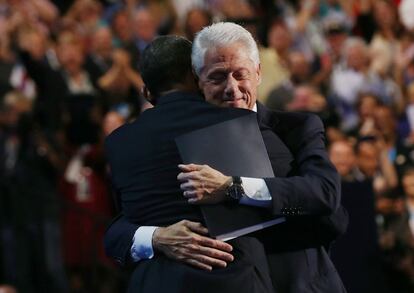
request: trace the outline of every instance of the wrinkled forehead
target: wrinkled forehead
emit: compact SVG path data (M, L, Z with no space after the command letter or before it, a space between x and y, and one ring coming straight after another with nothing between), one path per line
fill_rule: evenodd
M255 68L255 62L251 59L245 46L238 43L226 46L221 46L209 48L206 52L204 56L204 65L201 71L203 73L207 72L214 68L219 67L227 67L231 66L242 67Z

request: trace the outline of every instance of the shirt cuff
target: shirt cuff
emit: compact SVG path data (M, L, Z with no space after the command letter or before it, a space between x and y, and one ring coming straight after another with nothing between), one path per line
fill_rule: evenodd
M133 261L136 262L140 261L142 259L151 259L154 255L152 243L152 238L154 231L159 227L153 226L140 226L136 231L133 238L133 242L131 248L131 256Z
M254 206L267 207L271 206L272 201L272 197L266 184L264 180L260 178L255 178L241 177L243 189L246 195L241 198L240 202L241 204L250 205Z

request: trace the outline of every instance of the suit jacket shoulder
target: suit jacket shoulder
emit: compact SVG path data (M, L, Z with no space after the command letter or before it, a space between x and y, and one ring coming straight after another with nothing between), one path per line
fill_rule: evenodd
M278 134L283 136L286 139L292 139L292 137L296 137L296 139L305 138L309 136L313 135L317 132L324 132L324 128L323 124L321 120L316 114L310 113L289 112L273 111L269 114L275 116L278 122L275 126L274 129Z

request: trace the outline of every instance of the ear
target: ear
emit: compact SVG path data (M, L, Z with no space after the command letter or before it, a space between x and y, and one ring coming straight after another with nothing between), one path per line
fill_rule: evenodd
M262 77L261 64L259 63L256 70L258 85L260 85L262 80Z
M153 105L155 105L155 100L154 96L150 93L149 89L148 89L145 84L142 88L142 96L149 102Z

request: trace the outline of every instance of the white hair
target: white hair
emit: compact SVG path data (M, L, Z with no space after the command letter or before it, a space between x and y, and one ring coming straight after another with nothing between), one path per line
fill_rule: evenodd
M348 51L352 48L359 48L363 51L365 55L368 55L369 51L368 47L366 43L362 38L358 37L351 37L346 40L344 45L342 49L342 56L347 57L348 53Z
M225 47L235 43L238 43L244 45L248 53L250 59L258 66L260 63L258 48L256 43L250 32L241 26L230 22L218 22L202 29L196 36L193 43L191 60L194 70L197 76L199 76L204 64L205 55L208 50L212 48Z

